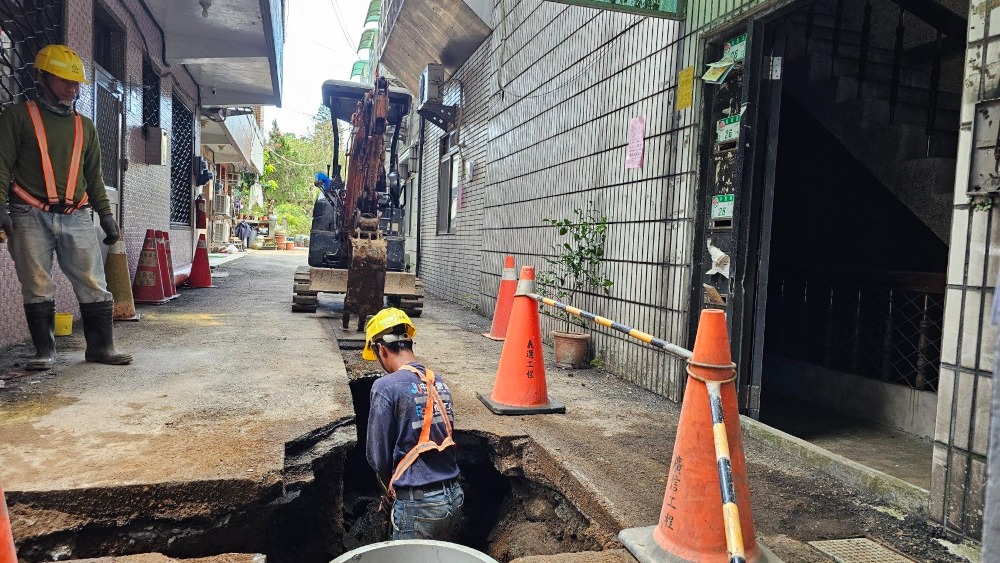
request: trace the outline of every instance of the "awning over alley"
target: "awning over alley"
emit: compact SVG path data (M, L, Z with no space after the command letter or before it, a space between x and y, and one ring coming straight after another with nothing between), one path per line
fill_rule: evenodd
M283 13L285 9L285 0L205 0L179 3L161 0L145 0L145 4L164 33L166 46L164 56L169 64L184 65L201 87L201 102L204 107L225 107L255 105L280 105L282 85L282 51L284 42Z

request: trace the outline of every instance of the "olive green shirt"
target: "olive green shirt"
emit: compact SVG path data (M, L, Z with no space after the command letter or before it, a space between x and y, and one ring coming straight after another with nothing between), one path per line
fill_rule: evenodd
M44 202L48 200L41 163L41 155L31 118L25 103L19 103L6 109L0 116L0 207L8 203L25 203L12 190L12 182L16 181L24 190ZM62 204L65 196L75 131L74 121L71 112L57 112L42 101L38 105L44 127L58 195ZM101 150L95 126L89 118L81 116L84 139L80 170L74 195L74 202L80 202L85 192L89 197L88 202L99 216L112 214L104 183L101 167Z

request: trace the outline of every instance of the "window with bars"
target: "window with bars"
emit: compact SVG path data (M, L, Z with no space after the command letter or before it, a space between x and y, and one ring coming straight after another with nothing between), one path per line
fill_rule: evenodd
M458 211L461 174L461 154L457 149L457 135L453 129L450 133L441 139L439 150L440 155L439 170L437 229L438 234L453 234L455 230L455 221Z
M161 95L160 78L155 71L148 59L143 58L143 94L142 98L143 124L144 127L160 127L160 101Z
M170 217L173 224L191 225L192 187L193 133L193 112L187 109L175 95L172 100L171 159L171 210Z
M100 5L95 3L94 12L94 29L93 46L95 63L105 70L115 79L121 81L125 74L125 34L121 27Z
M35 55L40 48L50 43L62 43L64 5L63 0L0 0L0 111L13 103L36 97L36 88L32 66Z

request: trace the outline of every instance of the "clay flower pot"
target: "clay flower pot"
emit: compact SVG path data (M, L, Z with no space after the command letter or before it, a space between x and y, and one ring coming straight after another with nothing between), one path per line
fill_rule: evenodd
M587 358L591 337L591 333L578 333L558 331L552 331L551 335L553 339L553 343L556 367L564 369L569 369L587 367Z

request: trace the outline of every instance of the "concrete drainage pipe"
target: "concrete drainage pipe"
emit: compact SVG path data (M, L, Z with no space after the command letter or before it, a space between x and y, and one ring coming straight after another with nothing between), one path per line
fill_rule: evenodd
M356 549L335 559L330 563L410 563L417 561L424 563L498 563L496 560L476 550L453 543L429 540L399 540L373 544Z

